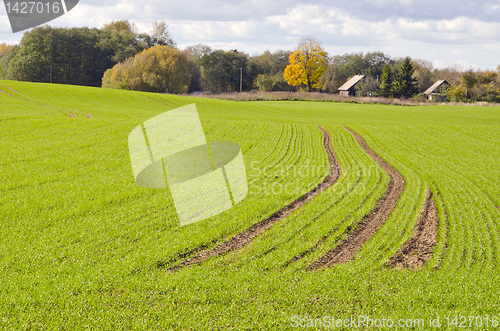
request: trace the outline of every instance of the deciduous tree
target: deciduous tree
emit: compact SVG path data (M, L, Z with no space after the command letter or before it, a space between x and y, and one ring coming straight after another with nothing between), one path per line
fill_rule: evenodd
M234 50L227 51L221 50L215 50L202 56L200 60L200 64L202 68L202 81L203 89L214 93L239 91L240 83L240 75L242 72L242 86L243 90L248 90L251 86L253 76L255 70L250 62L248 57L245 53ZM241 67L243 71L239 71Z
M172 47L158 45L149 49L145 50L134 57L116 65L111 69L107 70L103 78L102 87L127 89L154 92L183 93L188 91L190 81L189 62L186 54Z
M25 33L19 45L15 49L15 56L6 58L3 67L6 72L6 78L17 80L40 82L50 82L52 77L52 83L79 85L99 86L104 72L108 68L113 65L102 50L96 47L101 33L98 29L80 28L52 28L48 26L42 26Z
M0 59L5 55L12 50L13 46L11 45L7 45L6 43L2 43L1 45L0 43Z
M289 85L296 86L305 85L310 92L312 88L321 88L320 78L327 68L327 54L316 39L308 36L300 41L296 51L289 55L290 64L284 69L284 77Z
M210 46L199 44L191 46L188 46L183 52L187 55L190 65L191 83L188 92L195 92L202 91L202 79L201 60L204 55L208 55L212 50Z
M19 46L13 46L2 43L4 44L0 44L0 79L6 78L8 67L9 64L11 59L15 56L15 52L14 48Z
M433 67L432 63L428 61L419 59L411 60L414 68L414 73L413 77L417 80L417 88L419 93L423 93L431 86L436 82L433 78L433 72L432 74Z
M295 88L287 83L283 75L285 69L289 64L289 57L292 52L290 51L279 50L275 52L271 52L268 50L259 55L253 56L250 61L255 65L257 77L256 76L255 85L259 90L266 91L285 91L294 90Z
M478 80L475 73L472 69L471 69L461 75L461 86L465 89L466 93L466 97L472 99L473 95L473 90Z
M143 50L151 46L139 36L137 28L134 23L127 20L119 20L103 24L101 31L100 39L96 45L107 54L113 63L113 65L119 62L122 62L126 59L134 56Z
M176 43L174 42L170 33L168 29L168 24L164 21L156 21L154 22L153 23L153 27L151 37L153 45L161 45L168 46L174 48L176 47Z

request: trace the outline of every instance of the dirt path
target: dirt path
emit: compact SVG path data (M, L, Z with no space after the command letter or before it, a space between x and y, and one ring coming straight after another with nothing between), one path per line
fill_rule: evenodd
M51 109L59 111L64 113L69 114L70 117L75 117L75 116L72 112L76 112L79 113L84 114L84 115L89 118L93 118L91 114L86 113L72 109L69 110L73 111L71 112L70 112L53 107L49 105L38 102L37 100L23 94L4 84L0 83L0 86L2 86L23 97L25 98L23 98L19 97L6 92L0 89L0 92L2 92L7 95L23 101L34 103Z
M308 270L314 270L322 268L326 266L330 266L347 262L353 259L355 255L362 247L364 243L372 237L389 216L394 209L403 191L405 185L403 176L394 168L386 162L373 151L369 148L364 139L351 129L346 127L346 128L357 140L360 145L390 176L391 180L387 191L383 198L378 201L374 210L363 219L356 230L334 249L308 267Z
M437 243L437 233L439 220L437 216L437 209L433 199L432 191L429 189L427 193L426 199L423 210L420 216L412 237L398 252L389 262L389 265L397 269L407 268L416 269L424 265L432 256L433 250Z
M225 254L231 251L240 249L252 241L255 237L271 227L271 226L290 215L292 212L301 207L334 183L339 177L341 169L331 146L330 136L324 128L319 127L324 136L324 144L328 156L330 167L330 171L326 178L317 186L312 190L296 200L292 202L267 218L255 224L245 231L238 234L229 241L216 247L211 251L204 251L193 257L183 261L178 265L167 270L169 271L175 271L188 266L198 264L215 256Z

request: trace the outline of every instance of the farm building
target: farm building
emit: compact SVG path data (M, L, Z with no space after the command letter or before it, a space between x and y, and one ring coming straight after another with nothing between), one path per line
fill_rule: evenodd
M366 76L362 75L356 75L351 78L344 84L338 89L340 93L341 96L357 96L355 87L357 83L358 83Z
M427 94L430 101L434 100L443 101L446 97L442 91L450 85L446 80L439 80L423 93Z

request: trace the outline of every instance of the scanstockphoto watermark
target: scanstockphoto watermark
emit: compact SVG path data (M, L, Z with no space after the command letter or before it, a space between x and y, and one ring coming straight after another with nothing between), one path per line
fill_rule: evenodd
M368 328L377 329L389 328L402 329L435 329L444 328L448 329L453 328L469 329L486 328L500 328L500 316L488 315L484 316L471 314L472 315L439 316L428 318L374 318L364 315L356 316L352 316L348 318L340 318L332 316L326 316L319 318L303 318L296 316L291 316L291 325L293 328L336 329L364 329Z
M291 326L294 328L309 328L342 329L373 328L377 329L384 328L423 328L427 326L432 326L431 324L427 324L424 319L401 319L379 318L372 318L368 316L352 316L349 318L337 318L333 316L325 316L321 318L303 318L296 316L291 316ZM435 322L431 320L429 323Z
M328 174L330 170L327 166L317 165L306 165L295 166L277 165L271 166L258 161L252 161L248 170L249 174L249 186L252 192L263 195L302 194L307 190L311 190L310 183L312 178L323 178ZM323 183L316 189L322 192L327 189L331 190L336 194L342 195L346 193L365 194L368 192L368 187L359 178L366 177L374 174L378 175L380 172L376 166L370 167L364 167L359 166L342 169L342 173L346 175L351 172L357 173L357 176L349 176L352 178L358 178L348 181L341 181L332 186Z
M335 183L335 185L330 186L324 183L319 184L312 192L313 187L306 183L300 178L294 177L296 178L285 178L279 181L262 182L257 179L253 179L249 181L249 190L251 190L253 194L258 194L267 196L287 194L288 195L295 195L304 194L304 192L309 190L309 194L317 193L318 190L320 194L327 189L338 195L342 195L349 193L364 195L368 192L368 188L364 183L358 182L349 182Z
M296 177L311 177L325 175L330 171L329 167L326 165L311 164L291 165L282 164L270 165L260 161L252 161L248 167L249 175L253 177L275 178L283 176ZM341 172L344 174L354 173L361 177L363 177L380 174L381 171L379 165L353 165L346 167L347 166L342 167Z

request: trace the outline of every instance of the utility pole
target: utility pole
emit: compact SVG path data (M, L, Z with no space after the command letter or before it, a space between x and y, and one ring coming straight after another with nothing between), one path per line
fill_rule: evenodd
M50 65L50 83L52 83L52 65Z
M240 94L242 91L242 68L240 68Z

